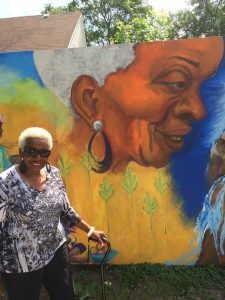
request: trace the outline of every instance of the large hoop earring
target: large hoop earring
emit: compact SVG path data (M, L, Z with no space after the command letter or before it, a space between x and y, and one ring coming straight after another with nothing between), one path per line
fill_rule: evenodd
M19 169L22 174L26 173L26 172L28 168L23 159L22 159L21 163L20 161Z
M112 151L110 143L106 135L103 131L103 125L102 121L98 120L94 122L93 127L95 129L95 133L92 136L88 144L88 152L90 156L90 157L94 162L96 166L97 167L94 167L91 165L92 170L97 173L104 173L109 170L110 167L112 163ZM97 134L101 134L103 137L103 138L105 145L105 156L103 160L98 162L95 157L92 151L92 144L94 139Z
M49 174L51 171L51 166L47 161L46 164L46 169Z

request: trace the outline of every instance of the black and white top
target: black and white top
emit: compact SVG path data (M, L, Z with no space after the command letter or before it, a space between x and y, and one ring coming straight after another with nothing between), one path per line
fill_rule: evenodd
M73 226L80 222L81 218L70 206L60 174L59 170L55 167L51 167L51 172L46 174L46 187L43 191L39 191L31 186L21 178L15 167L15 165L0 174L0 272L13 273L30 272L44 267L53 257L56 251L66 240L65 233L63 225L67 227Z

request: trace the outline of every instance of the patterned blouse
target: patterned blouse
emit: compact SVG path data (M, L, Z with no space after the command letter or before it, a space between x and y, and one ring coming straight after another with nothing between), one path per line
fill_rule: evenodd
M30 272L44 267L53 257L57 249L66 241L64 228L63 225L67 227L75 226L81 219L77 213L70 206L60 174L59 170L55 167L51 167L51 172L46 174L46 187L43 191L39 191L31 186L21 178L15 167L14 165L7 170L0 174L0 272L13 273Z

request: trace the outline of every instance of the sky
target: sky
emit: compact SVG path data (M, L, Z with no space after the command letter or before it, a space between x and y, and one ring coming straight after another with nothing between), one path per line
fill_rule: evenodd
M147 3L151 4L156 10L164 10L168 12L174 12L183 9L187 7L186 0L147 0Z
M54 6L63 6L72 1L69 0L0 0L0 18L16 17L20 16L39 15L40 15L42 10L44 10L45 4L51 3L53 7Z
M39 15L43 9L44 9L45 5L51 3L53 7L54 6L62 6L66 5L71 1L69 0L0 0L0 18L16 17L20 16ZM186 0L146 0L146 2L147 2L153 6L156 10L162 9L166 11L170 11L173 12L179 9L184 9Z

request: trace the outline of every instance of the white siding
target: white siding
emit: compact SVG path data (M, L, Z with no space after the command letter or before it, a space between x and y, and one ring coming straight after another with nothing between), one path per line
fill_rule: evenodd
M86 47L87 46L86 41L85 32L84 30L83 17L84 16L80 15L79 19L76 25L73 33L69 43L68 45L68 49L69 48Z

